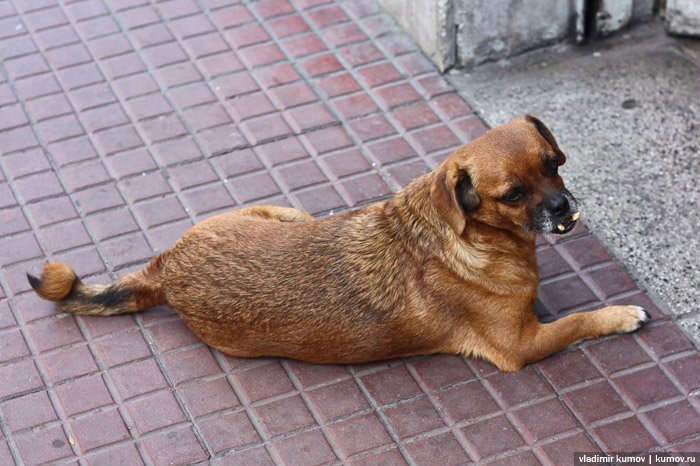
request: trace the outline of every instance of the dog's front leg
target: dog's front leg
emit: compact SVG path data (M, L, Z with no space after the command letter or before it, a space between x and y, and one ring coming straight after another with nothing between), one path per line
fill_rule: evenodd
M638 330L650 317L646 310L638 306L610 306L593 311L574 313L550 323L539 323L534 314L529 314L522 326L518 337L513 339L513 344L509 345L507 357L491 359L502 371L518 371L523 365L537 361L564 349L581 340L598 338L605 335L617 333L629 333Z

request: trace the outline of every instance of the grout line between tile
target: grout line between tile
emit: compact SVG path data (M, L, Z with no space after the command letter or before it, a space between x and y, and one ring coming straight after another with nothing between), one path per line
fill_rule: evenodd
M133 420L126 410L123 408L119 394L111 379L107 372L105 363L101 359L89 337L89 333L86 328L80 317L75 319L84 337L88 343L88 347L99 368L104 375L104 379L113 400L117 404L117 408L122 419L134 439L134 433L135 425ZM90 226L86 221L86 217L79 205L73 197L65 182L62 178L49 152L47 150L47 156L66 193L69 195L81 218L82 222L93 242L96 246L104 263L108 264L108 270L110 264L100 247L95 235ZM143 335L152 352L161 371L171 387L175 387L172 377L169 373L165 364L160 358L154 343L143 324L142 318L140 316L135 319L140 326ZM193 431L198 440L205 448L209 455L211 455L211 449L204 438L201 431L192 414L186 406L178 392L174 389L173 393L182 410L191 422ZM149 464L148 455L145 449L139 441L135 441L137 448L143 460ZM62 414L64 421L67 416L61 409L57 399L52 394L52 402L56 410ZM32 123L32 127L38 140L44 147L46 146L40 134L35 129L34 123ZM73 103L71 103L77 119L82 120L80 112L78 112ZM128 199L123 190L119 182L116 184L123 198ZM100 69L100 71L104 76L104 71L99 60L95 60L93 55L93 60ZM111 178L118 179L115 175L110 167L105 167L110 175ZM152 250L156 249L148 236L144 235ZM83 131L93 139L92 134L84 130L86 125L82 122ZM139 226L142 232L148 231L143 224L139 224ZM51 66L54 75L61 77ZM137 214L134 218L139 223L140 218ZM78 453L77 444L72 447ZM73 23L69 20L77 32L78 30ZM16 95L21 98L15 89ZM130 265L126 264L122 267L127 267ZM132 210L131 205L129 205L129 210ZM49 389L50 395L53 391ZM93 146L97 147L93 141ZM110 81L109 87L112 88ZM138 125L134 125L139 129ZM51 385L45 384L50 387Z
M250 12L269 36L274 44L278 46L286 58L286 63L290 63L301 77L302 81L308 84L318 99L336 120L332 126L340 125L346 135L353 141L353 135L346 131L344 121L335 109L324 96L325 95L300 63L299 60L290 53L287 48L271 29L267 22L261 19L260 15L254 8L249 8ZM322 165L317 164L324 175L348 207L353 205L352 199L346 191L331 172ZM321 36L306 16L305 12L299 11L296 13L304 19L309 28L322 40ZM314 154L317 152L310 143L304 138L299 138L308 154ZM324 45L329 49L318 53L318 57L334 49L328 48L328 44L324 42ZM301 204L290 198L295 208ZM307 59L316 55L310 55L302 58ZM289 120L284 112L285 119ZM319 158L317 153L314 159ZM272 97L277 100L276 96ZM289 121L290 124L294 122Z
M348 369L352 376L354 381L360 390L366 401L375 412L384 428L396 445L403 458L405 459L409 466L414 466L416 465L415 461L410 454L401 440L397 432L392 428L390 423L383 411L379 409L379 405L374 399L353 366L348 366Z
M147 72L156 83L159 89L158 93L165 98L180 122L188 130L188 134L195 134L187 122L179 108L171 98L167 88L152 67L147 59L143 56L143 52L131 35L131 31L109 5L105 5L106 9L120 28L120 32L115 34L122 34L133 49L133 52L144 66ZM130 126L138 132L140 138L160 172L165 175L168 171L168 167L162 164L159 158L155 154L152 146L174 140L170 138L149 143L149 138L139 121L127 110L126 114L130 121ZM171 191L179 201L191 221L195 223L195 217L189 204L183 197L180 189L169 176L164 176ZM127 201L130 211L151 248L155 253L160 252L155 246L147 233L148 229L143 222L138 212L134 212L134 202ZM110 89L123 109L128 109L127 101L119 92L115 92L113 80L109 79L107 82ZM116 184L125 200L129 198L122 185L122 180L108 167L111 177L116 180ZM103 76L108 76L101 61L95 60ZM198 139L193 138L202 155L206 153ZM209 164L214 172L220 175L216 166L209 161ZM91 42L87 39L83 39L87 46ZM235 200L228 188L230 197ZM93 144L93 146L99 147L99 145Z
M20 326L22 335L28 348L33 356L33 362L40 375L44 386L41 391L45 390L61 422L62 429L67 438L75 438L66 415L58 398L53 389L53 383L40 357L40 353L32 337L28 333L28 326L21 313L17 310L13 291L8 287L8 299L16 321ZM31 114L26 107L26 103L14 84L14 79L6 70L4 63L0 63L1 70L6 77L7 82L29 120L33 134L42 148L46 146L43 138L36 127ZM26 219L32 228L32 233L39 245L45 257L52 257L49 249L42 238L34 233L39 230L33 218L28 211L20 193L13 192L21 207ZM47 158L65 193L70 193L67 184L57 169L55 162L47 151ZM19 453L12 435L10 434L8 444L19 459ZM81 452L77 442L72 442L71 448L75 455L79 457ZM0 166L4 173L8 173L4 164L0 159ZM104 254L100 251L98 245L98 252L104 262ZM94 237L88 229L88 233L94 243ZM68 194L72 201L75 207L75 200ZM79 208L77 213L84 218ZM10 187L14 191L15 187L10 183ZM79 325L80 318L75 318Z
M466 436L461 429L455 427L457 423L453 424L446 414L445 408L438 398L435 396L436 390L431 390L428 388L411 363L407 361L406 364L407 370L424 393L431 404L437 411L444 425L450 428L450 431L472 461L476 461L479 457L476 451L468 440Z
M260 445L262 445L277 465L285 465L278 452L272 446L262 423L251 409L251 403L241 385L235 377L230 372L224 359L224 355L217 350L211 350L214 358L219 366L226 375L226 378L235 395L241 404L243 409L254 428L261 441ZM224 457L231 452L229 451L221 455ZM239 451L239 448L234 448L234 451Z
M327 430L325 427L326 423L323 422L322 417L307 395L301 383L289 364L287 360L281 360L280 362L287 376L298 391L306 408L308 409L317 425L320 426L321 433L335 455L339 459L342 461L347 459L343 452L341 447Z

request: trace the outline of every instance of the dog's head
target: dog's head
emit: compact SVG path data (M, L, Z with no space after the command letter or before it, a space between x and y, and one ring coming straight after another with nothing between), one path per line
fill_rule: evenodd
M433 201L440 215L461 235L468 221L473 221L503 230L561 234L569 232L575 226L578 210L575 199L564 186L563 180L558 173L558 167L565 163L566 157L559 148L552 134L542 122L529 114L515 119L504 125L496 127L454 152L437 168L431 190Z

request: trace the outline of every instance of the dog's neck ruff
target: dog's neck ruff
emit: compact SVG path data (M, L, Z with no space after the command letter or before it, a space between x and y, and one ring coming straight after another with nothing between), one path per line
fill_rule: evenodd
M537 294L528 286L526 290L522 284L537 281L534 235L523 231L522 235L515 234L511 231L499 229L467 219L465 228L460 234L440 215L432 201L430 190L433 179L432 173L418 178L397 193L387 204L391 209L396 225L402 225L398 230L410 229L419 232L419 247L423 250L422 254L430 254L464 280L480 284L495 294L502 295L518 293ZM511 271L493 280L495 271L505 269ZM515 256L501 252L512 251L513 247L523 253ZM486 240L498 235L498 241ZM496 246L500 243L504 244L503 249ZM397 239L401 240L401 235L397 233Z

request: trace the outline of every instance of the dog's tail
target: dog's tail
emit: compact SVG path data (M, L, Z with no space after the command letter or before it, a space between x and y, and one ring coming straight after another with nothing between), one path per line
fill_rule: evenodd
M168 250L150 261L143 269L105 285L85 285L70 266L60 263L47 263L44 267L41 279L26 274L31 286L42 298L56 302L59 308L64 311L82 315L103 316L135 312L159 305L167 304L163 289L163 281L164 267L170 254Z

